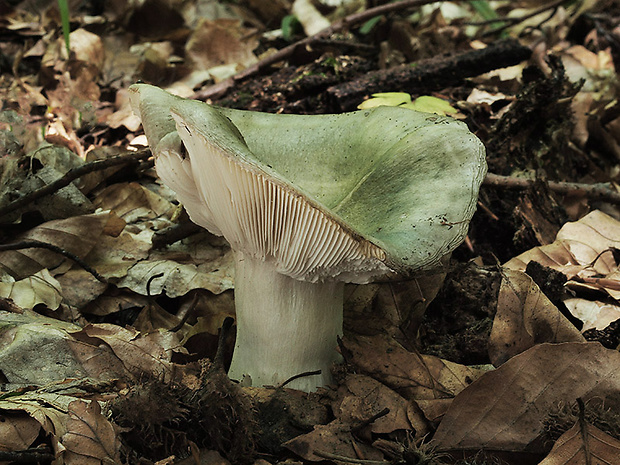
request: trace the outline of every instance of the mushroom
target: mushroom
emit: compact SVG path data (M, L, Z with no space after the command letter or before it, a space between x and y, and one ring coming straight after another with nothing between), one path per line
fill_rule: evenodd
M280 115L228 109L176 97L158 88L144 84L131 86L133 109L141 119L161 180L176 192L192 221L227 239L235 254L235 297L237 336L229 377L240 380L246 374L255 386L274 385L300 374L320 370L320 374L300 377L288 385L308 392L331 382L331 366L339 360L337 338L342 334L344 282L365 283L391 276L410 276L416 272L436 268L462 242L476 206L479 187L486 172L484 146L463 124L450 118L393 107L382 107L336 115Z

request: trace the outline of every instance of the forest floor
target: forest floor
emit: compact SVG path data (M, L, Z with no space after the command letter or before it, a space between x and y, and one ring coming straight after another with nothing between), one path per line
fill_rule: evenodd
M0 463L107 464L257 464L329 462L343 464L530 464L553 465L620 464L620 79L620 5L611 0L486 2L350 1L218 0L70 1L65 12L60 1L0 2ZM158 179L139 119L131 110L128 87L141 80L181 96L236 109L309 115L347 112L379 103L377 94L390 92L383 104L410 102L421 111L443 113L464 122L486 147L488 170L466 240L453 252L449 267L404 280L345 287L344 337L338 343L345 363L333 367L334 384L309 394L283 387L243 387L229 380L225 370L231 360L233 331L224 331L234 315L234 259L226 241L192 224L171 190Z

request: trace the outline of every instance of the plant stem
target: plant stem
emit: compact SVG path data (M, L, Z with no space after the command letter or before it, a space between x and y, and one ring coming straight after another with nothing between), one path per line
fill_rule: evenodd
M237 318L237 336L234 353L229 375L232 379L240 379L245 375L250 376L253 386L276 385L300 373L321 370L321 374L301 377L286 386L308 392L331 382L330 370L333 363L339 361L340 357L336 350L338 336L342 335L342 317L344 284L339 282L314 283L296 280L278 272L272 259L263 260L236 253L235 301Z

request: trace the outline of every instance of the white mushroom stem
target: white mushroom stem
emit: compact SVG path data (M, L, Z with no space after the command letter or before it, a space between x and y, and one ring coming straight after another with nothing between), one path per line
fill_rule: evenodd
M276 385L296 375L310 371L321 370L321 374L301 377L289 383L287 387L310 392L331 382L331 366L341 358L337 351L337 339L342 333L344 283L334 281L314 283L297 280L279 273L276 269L273 261L257 259L237 252L236 257L235 298L237 326L237 338L229 376L233 379L241 379L245 375L249 376L253 386Z

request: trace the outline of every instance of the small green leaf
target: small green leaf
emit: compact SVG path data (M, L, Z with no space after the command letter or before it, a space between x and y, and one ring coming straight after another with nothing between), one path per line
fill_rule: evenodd
M367 21L360 27L359 32L360 34L365 35L369 34L379 22L383 19L383 15L379 15L372 18Z
M61 17L62 27L65 44L68 58L70 56L70 17L69 8L67 0L58 0L59 9Z
M487 0L471 0L469 3L480 15L485 21L497 19L499 17L495 11L491 6Z
M380 93L372 94L372 98L365 101L358 105L358 109L367 109L376 107L381 106L398 106L403 104L407 104L411 102L411 97L408 93L398 92L386 92L384 93Z
M416 98L414 102L402 105L401 107L427 113L433 113L444 116L457 113L458 111L445 100L431 96L421 96Z
M286 41L291 41L295 34L301 31L301 24L295 15L287 15L282 19L281 24L282 36Z

